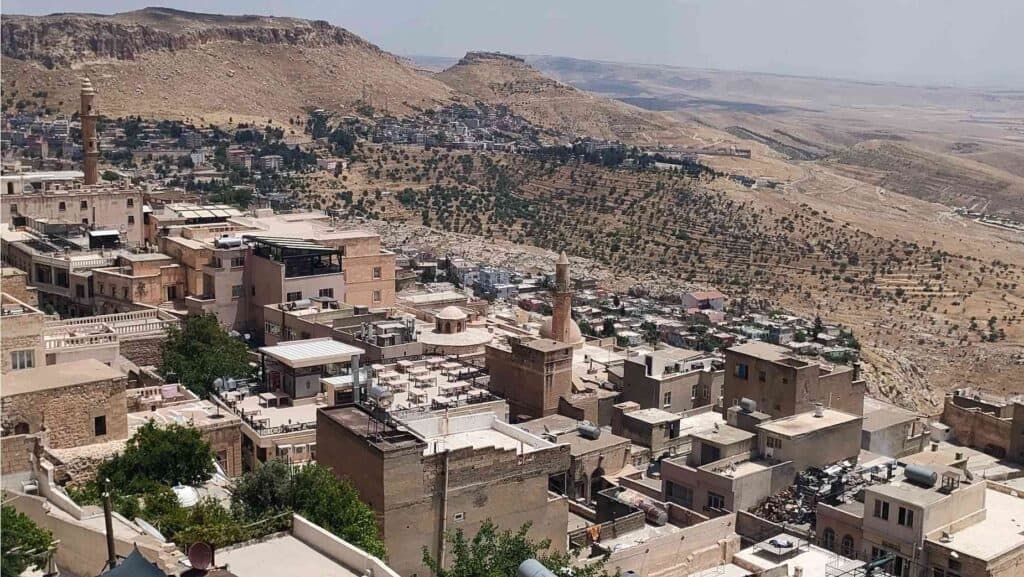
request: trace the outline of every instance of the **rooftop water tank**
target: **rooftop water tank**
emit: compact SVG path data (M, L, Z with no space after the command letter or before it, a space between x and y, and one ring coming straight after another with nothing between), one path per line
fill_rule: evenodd
M217 248L235 248L240 247L242 243L242 239L239 237L220 237L216 238L214 243Z
M934 486L938 479L937 473L930 469L919 465L911 464L905 467L904 471L904 475L906 479L918 484L928 487Z
M744 413L751 413L755 412L757 408L757 404L754 400L747 398L740 398L739 404Z
M527 559L520 564L517 569L517 577L555 577L555 575L538 561L535 559Z
M584 421L579 424L578 429L581 436L588 439L595 440L599 438L601 433L600 427L588 421Z

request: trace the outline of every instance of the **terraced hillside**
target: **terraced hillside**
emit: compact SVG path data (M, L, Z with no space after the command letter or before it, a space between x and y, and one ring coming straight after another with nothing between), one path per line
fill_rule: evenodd
M950 385L973 381L987 371L994 386L1019 387L1017 380L997 368L1024 364L1019 348L1023 338L1024 274L1019 266L982 260L933 247L865 232L805 203L779 201L769 207L720 181L693 181L674 173L609 170L581 163L558 164L512 155L478 155L399 148L366 148L365 157L342 184L345 194L315 200L318 206L345 209L374 218L425 225L437 229L556 249L599 261L617 273L622 291L631 288L669 295L689 286L715 286L735 298L769 306L776 304L807 314L819 314L853 325L866 348L865 353L879 375L874 381L892 399L927 408Z

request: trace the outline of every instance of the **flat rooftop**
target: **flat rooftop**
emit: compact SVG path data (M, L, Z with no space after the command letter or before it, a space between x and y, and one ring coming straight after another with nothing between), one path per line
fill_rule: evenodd
M869 486L866 491L897 500L926 507L947 498L950 494L941 491L941 480L931 487L922 486L902 478L889 483Z
M278 345L261 347L259 351L289 367L300 368L350 361L352 356L364 354L365 350L328 338L320 338L285 342Z
M185 425L192 425L198 428L221 426L241 423L240 418L208 400L198 400L190 402L158 408L152 411L143 411L128 413L127 418L130 431L133 431L151 420L160 425L176 424Z
M447 450L494 448L500 450L515 451L521 455L553 447L555 444L499 420L494 413L480 413L451 417L443 416L413 421L406 424L409 429L425 440L424 455L430 455Z
M731 445L750 440L756 437L755 433L743 430L723 423L716 428L713 427L709 430L690 433L692 437L715 444L725 446Z
M651 424L655 424L680 421L681 419L679 415L657 408L648 408L629 412L624 416Z
M900 424L910 422L917 419L917 414L892 404L876 399L869 397L864 397L864 420L862 425L862 429L868 431L879 431Z
M289 534L286 534L240 546L221 549L216 552L216 560L218 565L228 564L229 571L238 577L292 577L298 575L325 577L361 577L362 573L353 571L341 565Z
M369 413L354 406L349 407L331 408L323 408L323 414L343 427L353 434L364 439L382 450L395 450L414 447L421 445L425 442L415 435L406 431L398 429L374 419Z
M68 387L115 379L122 379L126 376L118 370L110 367L95 358L8 372L3 377L3 385L0 397L5 397L22 394Z
M784 565L791 567L800 566L808 577L835 574L836 569L840 574L864 566L864 561L837 557L834 553L791 535L783 533L735 553L734 558L747 566L754 567L759 571L765 571ZM779 549L771 545L769 541L782 539L787 540L798 546L789 549ZM838 566L834 567L830 564L837 562Z
M547 416L515 425L521 429L537 436L547 433L554 435L558 444L569 444L571 456L580 456L620 445L630 445L630 439L612 434L609 430L602 430L597 439L590 439L579 433L578 427L581 423L571 418L560 415Z
M289 425L302 425L316 422L317 409L324 406L315 402L314 398L299 400L297 405L276 407L272 406L262 406L259 395L250 395L238 401L235 407L236 411L244 411L246 416L251 416L256 420L262 423L264 427L274 428Z
M762 359L777 362L791 357L791 351L787 348L761 341L751 341L743 344L731 347L726 350Z
M816 417L813 411L774 420L757 426L760 430L786 437L793 437L809 433L818 430L856 421L860 421L862 417L831 409L824 409L821 417Z
M953 540L947 544L934 539L928 539L940 546L982 560L990 560L1010 550L1024 546L1024 499L992 489L987 489L985 495L986 518L982 521L969 526L952 534Z

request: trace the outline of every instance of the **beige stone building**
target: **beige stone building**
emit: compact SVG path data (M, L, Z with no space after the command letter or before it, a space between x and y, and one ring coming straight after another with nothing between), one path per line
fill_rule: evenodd
M864 381L859 379L855 368L841 365L834 366L794 357L788 349L759 341L754 341L727 349L723 390L724 406L733 406L745 398L756 402L758 410L768 414L774 418L790 416L811 410L819 403L833 409L857 415L863 415Z
M33 434L45 432L46 446L56 449L74 447L127 438L128 434L125 391L126 377L120 372L93 358L79 361L16 371L4 375L4 387L0 393L4 434Z
M165 302L174 303L185 298L185 278L184 269L169 256L159 253L126 253L118 256L114 266L93 269L94 307L101 315L135 310L141 305L158 306Z
M707 405L716 404L721 396L724 373L720 368L716 369L711 356L702 352L670 347L627 358L621 367L621 379L616 379L616 388L621 391L620 400L636 402L643 409L655 408L673 412L681 412Z
M529 521L531 540L551 539L551 551L565 552L568 510L566 498L547 490L552 476L564 476L570 461L569 447L550 442L501 421L489 412L448 418L441 416L408 421L402 428L379 421L357 407L319 410L317 426L318 461L332 470L340 478L350 480L376 514L389 555L389 563L405 577L430 575L422 561L423 549L446 565L451 562L451 554L443 537L447 531L462 529L470 539L488 518L501 528L514 530Z
M486 363L490 376L490 387L493 392L505 398L509 404L511 413L517 419L541 417L557 413L562 399L571 396L573 345L543 338L531 339L520 339L509 336L504 343L489 344L486 348Z

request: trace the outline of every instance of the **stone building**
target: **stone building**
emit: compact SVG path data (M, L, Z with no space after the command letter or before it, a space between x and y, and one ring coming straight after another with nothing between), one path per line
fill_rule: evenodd
M674 413L655 408L642 409L637 403L630 401L615 404L611 420L611 429L614 434L628 438L633 444L644 447L650 451L650 455L655 458L664 455L674 455L689 445L689 437L681 432L681 417Z
M2 278L0 288L6 293L15 299L31 306L38 306L38 296L34 287L30 284L27 272L18 268L11 266L4 266L0 271Z
M865 382L859 379L856 368L840 365L832 366L794 357L787 348L758 341L753 341L727 349L723 390L723 401L726 407L736 405L744 398L756 401L758 409L776 418L790 416L812 410L818 402L832 409L862 416Z
M509 404L511 413L516 419L535 418L558 413L560 400L571 396L573 345L543 338L524 340L511 336L506 339L507 345L493 344L486 346L486 363L490 376L490 387L493 392L505 398Z
M127 438L128 434L125 390L126 378L122 373L93 358L79 361L12 372L4 376L4 385L0 397L2 401L2 418L4 434L33 434L45 431L47 447L57 449L74 447Z
M1018 462L1024 462L1024 403L1016 399L1007 399L993 396L969 389L958 389L945 396L941 422L950 428L951 434L958 443L972 447L1001 458L1005 458Z
M627 358L623 364L621 381L615 387L621 391L620 400L636 402L642 409L655 408L673 412L681 412L707 405L716 404L720 398L724 374L722 370L716 370L711 356L702 352L670 347Z
M33 368L44 364L45 352L42 335L44 325L49 317L34 307L4 292L0 294L0 358L0 373Z
M557 444L567 444L570 448L570 465L565 479L552 478L551 489L576 502L593 503L597 498L597 493L608 487L605 476L618 474L631 460L630 440L601 429L590 423L586 423L561 415L551 415L516 425L521 429Z
M474 355L478 356L484 352L484 346L492 340L492 335L486 328L469 326L469 315L461 309L455 306L449 306L436 313L433 330L420 332L417 339L422 345L424 354L461 356Z
M502 529L515 529L530 521L530 539L551 539L551 552L565 552L568 510L566 499L547 490L552 477L562 477L570 466L569 446L557 445L501 421L489 413L449 417L440 416L408 421L400 428L389 422L383 422L356 406L319 410L317 417L318 462L330 468L339 478L350 480L375 513L389 554L389 563L404 577L427 576L430 572L422 563L423 549L446 565L452 561L443 536L450 530L462 529L470 540L484 521L489 519Z
M185 277L183 268L170 257L159 253L120 254L114 266L93 269L94 307L101 315L135 310L141 305L157 306L162 303L179 301L185 298Z

